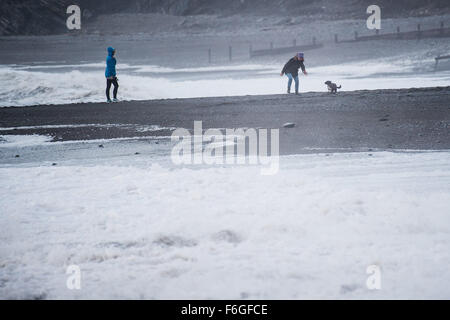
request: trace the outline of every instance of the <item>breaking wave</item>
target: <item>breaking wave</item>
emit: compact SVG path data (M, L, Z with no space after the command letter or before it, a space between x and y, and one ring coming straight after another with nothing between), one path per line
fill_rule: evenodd
M177 69L148 65L149 66L120 64L117 71L120 79L119 99L124 100L141 100L222 96L276 94L285 93L286 79L279 77L280 66L270 65L238 65ZM105 82L102 63L91 63L82 65L0 65L0 107L54 104L67 104L105 101ZM300 92L316 91L323 92L327 90L323 82L328 79L342 85L342 89L347 91L365 89L393 89L419 87L447 86L450 79L450 70L434 73L427 70L417 70L415 61L401 56L385 60L375 59L368 61L326 66L308 66L309 76L300 80Z

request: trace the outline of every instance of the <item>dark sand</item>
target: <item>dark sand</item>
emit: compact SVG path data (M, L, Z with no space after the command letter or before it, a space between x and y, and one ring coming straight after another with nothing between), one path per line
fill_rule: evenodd
M203 120L203 128L280 128L280 154L293 154L309 152L391 150L395 149L436 150L450 149L450 87L438 88L342 92L336 95L324 93L306 93L299 96L289 95L248 96L140 101L133 101L110 104L102 103L0 108L0 127L85 124L134 124L157 125L164 127L180 127L192 129L195 120ZM140 132L130 127L94 127L77 128L56 128L44 129L40 128L2 131L2 134L50 134L56 141L102 139L155 135L170 135L170 130L151 132ZM283 124L289 122L295 123L295 128L282 128Z

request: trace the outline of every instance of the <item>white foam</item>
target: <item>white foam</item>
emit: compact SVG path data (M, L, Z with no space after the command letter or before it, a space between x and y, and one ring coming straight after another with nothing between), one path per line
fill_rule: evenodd
M137 65L135 72L165 73L185 73L208 72L215 72L222 71L220 72L233 71L252 71L259 72L262 70L263 72L278 70L278 68L268 65L248 64L246 65L218 66L200 67L194 68L172 68L164 67L153 65L145 65L141 66Z
M138 132L147 132L167 130L173 130L177 128L171 127L163 127L156 125L127 124L65 124L63 125L49 125L27 126L5 127L0 127L0 131L25 130L53 129L68 128L83 128L88 127L107 128L111 128L115 127L120 128L128 128L136 130Z
M26 147L44 144L52 140L52 137L45 135L40 135L35 134L31 135L0 135L0 148L15 148Z
M49 64L27 65L7 65L15 68L13 69L20 70L24 70L43 69L56 69L71 68L75 69L80 68L105 68L105 63L86 63L84 64ZM128 66L125 64L123 64L123 68L124 67Z
M0 297L4 299L18 298L79 299L117 298L164 299L300 299L304 298L351 299L446 299L450 298L448 263L450 259L450 151L437 153L375 153L371 158L365 153L281 157L281 167L278 175L261 177L259 167L213 167L194 170L184 168L168 169L155 165L139 168L132 165L135 157L127 158L127 166L100 165L15 168L0 168L0 251L2 259ZM368 291L366 268L374 264L380 266L382 290ZM77 264L81 270L81 290L67 290L66 267Z
M223 66L178 69L155 66L135 66L118 64L118 73L120 80L119 96L123 100L140 100L245 95L279 94L285 92L287 79L278 75L282 64L265 66L257 65ZM80 66L74 66L71 72L48 72L19 68L12 66L0 66L0 107L51 104L67 104L85 102L105 102L105 81L103 72L88 70L79 71ZM450 71L417 73L417 64L406 55L387 59L375 59L367 61L327 66L311 66L307 64L308 77L300 76L300 92L326 91L325 80L331 80L341 85L343 91L381 89L392 89L448 86L450 79ZM213 73L217 71L230 72L228 76L223 75L219 78L192 79L192 75L198 72ZM234 76L232 71L246 71L244 76ZM186 73L185 77L173 77L173 73ZM87 64L88 68L98 64Z

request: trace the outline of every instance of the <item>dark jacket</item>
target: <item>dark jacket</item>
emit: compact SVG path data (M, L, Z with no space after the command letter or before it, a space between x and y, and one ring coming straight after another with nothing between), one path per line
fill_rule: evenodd
M116 76L116 60L113 56L114 50L114 48L110 47L108 49L108 56L106 60L106 64L105 77L107 78Z
M298 71L300 67L303 71L305 71L305 67L303 61L297 60L293 58L291 58L285 65L282 70L282 73L285 74L289 73L293 75L291 76L298 76Z

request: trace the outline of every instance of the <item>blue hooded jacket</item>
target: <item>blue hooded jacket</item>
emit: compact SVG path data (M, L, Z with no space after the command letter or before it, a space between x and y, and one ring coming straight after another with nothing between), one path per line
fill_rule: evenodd
M106 65L105 76L106 78L111 77L115 77L116 75L116 60L113 56L115 49L111 47L108 47L108 56L106 60Z

